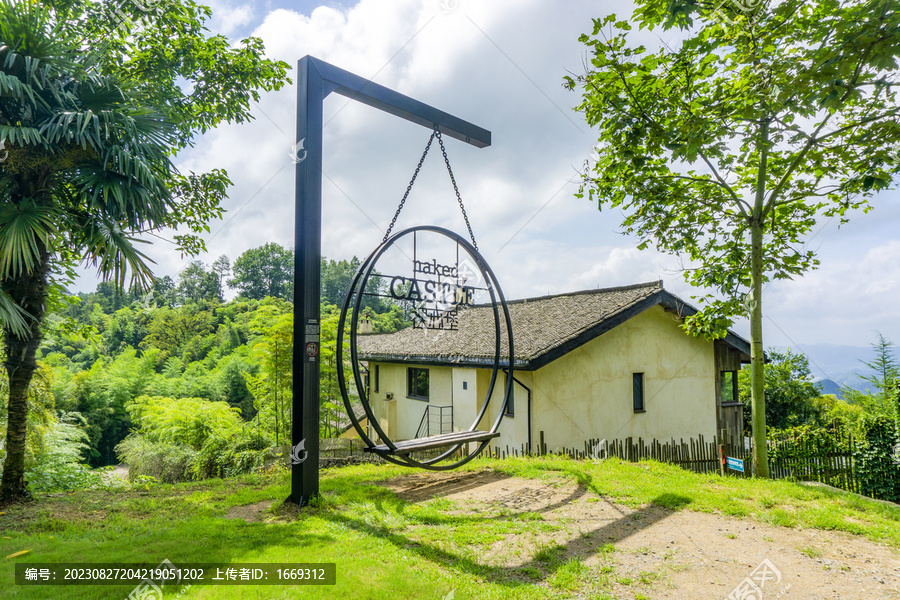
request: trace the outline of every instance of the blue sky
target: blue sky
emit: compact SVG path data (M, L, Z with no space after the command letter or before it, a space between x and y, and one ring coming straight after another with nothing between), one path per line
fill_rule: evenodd
M299 57L310 54L492 130L494 145L482 150L449 139L448 151L481 248L510 298L524 297L663 279L667 288L687 300L694 291L682 281L677 258L635 248L635 240L618 234L621 215L575 197L577 175L597 138L573 109L580 97L562 88L563 75L583 72L584 48L576 39L591 28L591 19L616 11L621 18L631 13L623 2L570 0L564 4L547 0L366 0L340 3L215 0L210 28L236 40L251 33L263 39L270 55L295 65ZM874 212L856 215L839 230L835 221L823 221L808 244L818 251L822 267L798 280L772 283L763 293L765 345L805 347L816 344L868 345L877 331L900 343L900 193L891 190L874 198ZM423 128L335 96L325 101L323 253L332 259L367 255L380 240L429 135ZM292 246L294 172L289 155L295 124L295 87L265 95L254 108L254 123L221 127L197 139L196 147L178 158L182 171L226 168L235 184L225 205L230 213L210 226L208 264L224 253L233 260L245 250L272 241ZM429 223L465 230L438 153L429 158L397 227ZM187 264L165 244L157 242L150 250L158 274L174 276ZM91 275L80 282L79 289L92 289L95 283ZM734 328L746 337L748 325L739 321ZM661 43L654 35L645 38L648 45Z

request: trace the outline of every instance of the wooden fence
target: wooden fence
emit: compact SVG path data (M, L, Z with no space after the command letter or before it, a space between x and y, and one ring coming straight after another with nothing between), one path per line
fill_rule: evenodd
M606 440L594 439L586 441L582 447L548 448L542 430L539 443L532 453L526 447L493 446L489 455L500 459L510 456L543 455L565 455L577 460L616 458L632 462L649 459L676 465L694 472L719 472L721 468L718 439L714 436L709 442L701 434L694 438L665 441L626 438L622 440ZM800 481L816 481L859 494L860 484L854 466L855 439L848 433L837 446L825 451L814 440L789 438L770 440L769 476L773 479L794 479ZM751 477L752 444L747 449L725 444L725 455L743 460L744 472L725 469L725 474L742 477Z
M583 447L573 448L558 447L550 449L544 440L544 431L539 434L540 440L534 452L529 452L526 447L493 446L489 454L494 458L504 458L510 456L543 455L564 455L577 460L594 459L619 458L626 461L635 462L645 459L650 459L677 465L687 470L698 472L718 471L720 467L717 438L708 441L701 435L686 441L682 438L677 441L673 438L666 442L629 438L613 440L592 439L585 441Z
M494 444L484 454L497 459L522 456L549 455L567 456L577 460L617 458L632 462L649 459L672 464L694 472L719 472L721 468L718 439L714 436L710 441L701 435L693 438L664 441L627 438L612 440L593 439L585 441L582 447L547 447L542 430L535 448L531 451L525 446L514 447ZM770 456L769 465L770 479L790 478L800 481L816 481L859 494L860 486L854 467L853 453L856 441L848 433L835 448L825 450L809 439L778 439L769 441ZM363 451L364 445L361 440L339 438L320 440L321 458L375 457ZM727 456L744 460L745 472L724 469L728 476L751 477L752 449L738 448L725 444L725 452ZM437 451L426 454L418 454L415 458L423 459L437 456Z
M361 439L349 438L320 438L319 446L321 459L341 459L360 458L373 461L377 461L382 460L374 453L365 452L366 445ZM419 460L423 460L434 457L439 455L442 449L438 448L436 449L428 450L412 453L413 458Z
M799 438L768 439L769 469L769 477L773 479L793 479L799 481L815 481L856 493L860 493L860 484L854 458L857 443L852 434L848 433L837 437L839 443L829 448L821 446L816 440ZM743 459L746 466L744 473L732 473L739 476L750 477L750 465L752 461L752 437L749 449L727 449L728 455Z

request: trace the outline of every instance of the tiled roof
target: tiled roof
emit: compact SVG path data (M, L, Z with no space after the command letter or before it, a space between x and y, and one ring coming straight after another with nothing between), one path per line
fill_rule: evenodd
M334 411L333 417L335 421L335 425L342 431L348 431L352 426L351 422L345 411L343 404L338 399L338 403L341 409ZM353 399L351 402L351 407L353 410L353 414L360 420L365 418L365 411L361 402L357 399Z
M674 300L684 305L681 301L662 289L662 281L629 286L577 292L508 302L514 334L515 367L529 369L536 368L656 304ZM407 328L395 333L359 335L360 357L371 360L395 361L400 360L446 364L477 365L492 364L496 345L493 310L489 304L460 310L457 331L447 331ZM507 364L508 348L504 334L502 363ZM502 309L499 317L503 324Z

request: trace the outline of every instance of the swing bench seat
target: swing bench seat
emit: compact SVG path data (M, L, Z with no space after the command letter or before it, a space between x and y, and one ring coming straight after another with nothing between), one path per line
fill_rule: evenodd
M397 449L393 450L385 444L365 448L365 451L383 455L407 455L414 452L455 445L470 442L483 442L500 436L500 432L474 430L470 431L454 432L415 439L393 442Z

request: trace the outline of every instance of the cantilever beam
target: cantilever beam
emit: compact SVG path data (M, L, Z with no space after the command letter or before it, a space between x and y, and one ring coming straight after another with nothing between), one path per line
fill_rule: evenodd
M292 439L293 451L290 502L303 506L319 493L319 384L321 256L323 132L323 104L325 97L334 92L430 129L438 129L442 134L481 148L491 145L490 131L311 56L305 56L298 61L297 140L295 155L296 167L294 261L294 297Z

